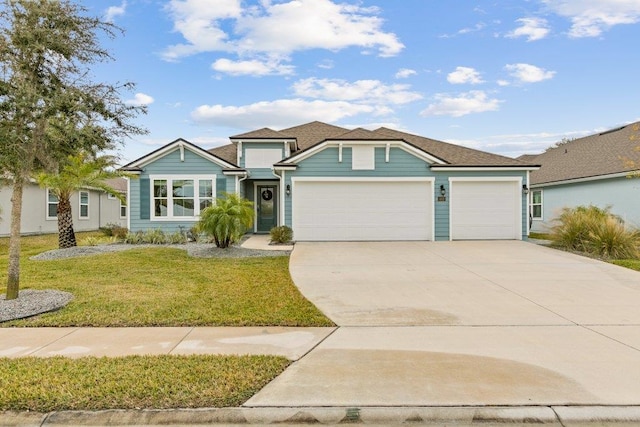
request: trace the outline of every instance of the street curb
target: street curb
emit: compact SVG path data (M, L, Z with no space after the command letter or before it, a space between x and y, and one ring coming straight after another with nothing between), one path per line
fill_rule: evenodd
M0 425L10 427L87 426L135 426L182 425L186 426L228 424L278 424L282 425L293 424L371 424L399 424L428 425L448 423L462 425L515 424L569 426L575 424L604 423L640 423L640 406L518 406L514 407L316 407L217 408L145 410L65 411L46 413L5 411L0 413Z

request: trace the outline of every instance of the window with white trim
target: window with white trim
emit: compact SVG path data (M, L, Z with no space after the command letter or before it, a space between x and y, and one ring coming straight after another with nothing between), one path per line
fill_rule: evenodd
M542 190L532 190L531 195L531 214L533 219L537 219L539 220L543 219L543 201Z
M121 199L120 204L120 217L121 219L125 219L127 216L127 208L126 201L122 201Z
M57 219L57 215L59 199L50 189L47 189L47 219Z
M89 192L85 191L80 191L79 194L79 218L82 219L88 219L89 217Z
M152 219L170 219L174 220L185 219L196 219L205 208L213 204L216 184L215 175L211 176L165 176L151 177L152 207Z

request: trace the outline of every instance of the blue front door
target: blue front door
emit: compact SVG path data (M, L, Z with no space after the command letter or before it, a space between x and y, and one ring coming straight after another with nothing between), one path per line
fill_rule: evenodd
M257 232L262 233L268 233L273 227L277 226L277 185L257 185Z

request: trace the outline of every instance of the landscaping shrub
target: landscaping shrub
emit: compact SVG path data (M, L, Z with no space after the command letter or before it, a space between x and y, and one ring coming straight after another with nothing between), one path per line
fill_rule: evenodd
M206 233L212 236L217 247L226 248L238 241L243 234L253 225L254 217L253 203L248 200L243 198L236 194L228 193L222 198L218 198L215 204L206 208L201 214L201 218L198 224L198 230Z
M273 227L270 231L270 238L272 243L281 244L288 243L292 241L293 237L293 231L289 226L284 225L282 226Z
M123 227L117 224L109 223L102 227L99 227L99 231L103 233L106 237L114 237L120 240L124 239L127 234L129 230L125 227Z
M580 206L573 208L564 208L558 218L554 220L554 225L551 229L550 237L554 245L565 249L579 251L606 258L636 258L638 254L638 246L640 242L638 231L628 228L620 218L610 213L610 208L601 208L594 206Z

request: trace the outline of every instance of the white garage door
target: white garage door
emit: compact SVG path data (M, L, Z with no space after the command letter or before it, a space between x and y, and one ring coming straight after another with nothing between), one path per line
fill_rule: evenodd
M364 241L387 240L433 240L433 191L431 182L422 180L384 181L368 180L344 181L295 181L292 191L293 203L293 221L294 239L302 241Z
M520 181L452 181L450 195L450 231L452 240L508 239L522 239L522 212L521 189Z

